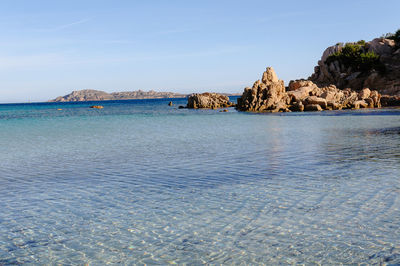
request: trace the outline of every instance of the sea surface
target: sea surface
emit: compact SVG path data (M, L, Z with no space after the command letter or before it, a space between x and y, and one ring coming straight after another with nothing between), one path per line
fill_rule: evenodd
M74 103L0 104L0 265L23 264L102 265L107 264L245 264L375 264L400 264L400 109L333 111L313 113L255 114L237 112L231 107L229 111L177 109L178 105L186 105L186 98ZM104 109L89 109L94 104L104 105ZM166 105L172 100L175 106Z

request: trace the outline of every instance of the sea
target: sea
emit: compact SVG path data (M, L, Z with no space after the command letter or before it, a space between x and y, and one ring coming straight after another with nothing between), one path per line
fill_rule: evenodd
M0 104L0 265L103 265L107 264L150 265L185 264L189 265L218 264L272 265L283 264L331 265L346 264L400 264L400 109L371 109L294 113L262 114L238 112L232 107L227 111L178 109L187 99L155 99L95 102L7 104ZM91 109L90 105L102 105L104 109Z

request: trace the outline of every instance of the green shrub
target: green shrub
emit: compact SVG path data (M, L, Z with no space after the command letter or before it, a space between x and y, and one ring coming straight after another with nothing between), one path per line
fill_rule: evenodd
M365 40L360 40L356 43L363 46L365 46L366 42Z
M398 45L399 47L400 43L400 29L396 31L397 32L388 37L390 39L394 40L397 46Z
M384 66L379 60L379 56L373 52L367 52L365 45L365 41L362 40L356 43L346 43L344 47L340 51L329 56L325 62L325 63L329 64L332 62L337 61L344 65L346 68L351 67L353 71L369 71L373 69L380 71L384 71Z

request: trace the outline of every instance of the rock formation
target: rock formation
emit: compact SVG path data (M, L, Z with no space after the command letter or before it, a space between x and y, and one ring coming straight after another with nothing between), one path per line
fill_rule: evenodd
M252 88L246 87L241 97L238 100L237 109L241 111L264 112L270 112L305 111L314 111L329 110L350 109L369 108L380 107L380 100L381 96L376 90L372 91L366 87L359 92L353 91L350 89L340 90L335 85L331 85L323 87L319 87L311 81L307 80L301 80L291 81L287 91L284 86L284 82L278 79L273 69L269 66L264 73L261 80L255 82Z
M67 95L58 97L54 100L50 100L50 102L60 102L83 101L92 101L115 100L138 99L168 98L183 98L188 96L183 94L168 92L158 92L151 90L147 92L142 90L127 92L118 92L108 93L103 91L95 90L81 90L75 91Z
M246 87L241 98L238 99L237 109L244 111L251 111L256 112L269 111L273 112L286 110L287 106L290 102L290 99L286 93L284 84L283 80L278 80L277 76L275 72L272 67L268 67L266 71L263 75L261 80L262 81L258 80L253 84L252 88Z
M215 109L220 108L231 107L235 105L229 101L229 97L228 96L216 93L211 93L205 92L207 93L197 94L193 94L188 97L188 101L187 108L197 109L200 108Z
M360 41L356 43L349 43L345 44L339 43L326 49L314 70L314 73L308 78L313 82L319 86L326 86L333 84L341 89L347 88L351 88L358 91L366 87L371 89L378 90L380 94L396 95L400 95L400 44L391 39L381 38L377 38L369 42ZM349 60L343 57L339 57L344 54L347 55Z
M381 98L381 105L384 107L396 106L400 106L400 96L395 96L383 95Z

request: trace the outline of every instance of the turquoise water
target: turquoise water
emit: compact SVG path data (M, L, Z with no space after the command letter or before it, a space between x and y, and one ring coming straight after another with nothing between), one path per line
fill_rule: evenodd
M303 263L309 264L400 263L400 110L394 109L345 111L312 113L262 114L239 113L230 108L227 113L210 110L177 109L177 105L186 103L186 99L173 99L174 107L166 106L170 99L160 100L139 100L93 103L0 105L0 265L17 264L146 264L238 264L272 264ZM87 107L94 104L101 104L105 109L95 110Z

